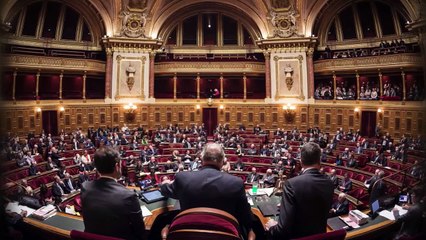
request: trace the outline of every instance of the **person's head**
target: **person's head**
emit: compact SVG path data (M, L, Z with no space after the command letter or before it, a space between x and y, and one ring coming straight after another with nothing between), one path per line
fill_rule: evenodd
M110 147L102 147L95 152L94 157L94 163L97 170L101 175L105 175L110 176L115 178L119 178L121 175L121 170L119 154L116 150Z
M27 186L28 184L26 179L22 179L21 182L21 183L23 186Z
M335 176L336 174L336 169L332 169L331 171L331 175Z
M349 180L349 174L348 173L344 173L344 178L347 180Z
M319 169L320 165L321 147L320 149L319 145L313 142L308 142L302 147L301 152L301 164L303 168L311 167L315 167Z
M266 173L268 176L272 175L272 169L267 169Z
M375 175L378 176L380 171L380 169L376 169L375 171Z
M338 202L340 203L344 202L346 198L346 194L344 193L340 193L338 196Z
M385 172L382 170L380 170L378 174L378 175L379 178L383 178L385 176Z
M221 145L219 144L213 143L210 143L206 144L201 154L201 157L203 166L207 165L216 167L217 169L221 169L225 155L224 151Z
M54 178L54 180L56 183L60 183L61 180L59 176L57 174Z
M256 173L256 171L257 171L255 167L252 167L251 171L252 173Z
M155 156L151 156L150 160L151 162L155 162Z
M71 178L70 177L70 174L69 173L65 173L65 174L64 178L67 179Z
M419 202L419 201L423 199L424 195L424 192L421 186L417 186L413 188L410 193L411 200L413 204L415 204Z

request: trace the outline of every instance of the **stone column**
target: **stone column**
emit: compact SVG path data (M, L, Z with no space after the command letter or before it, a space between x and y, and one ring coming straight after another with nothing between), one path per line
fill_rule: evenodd
M265 82L266 94L266 98L271 98L271 80L270 63L270 52L266 51L264 52L265 62Z
M83 83L82 96L83 100L86 100L86 85L87 71L84 71L83 79Z
M307 70L308 92L308 98L313 98L315 89L314 84L314 72L313 57L314 49L310 47L307 51Z
M150 54L149 69L149 98L154 98L154 82L155 74L154 70L155 62L155 52L151 52Z
M112 94L112 70L113 64L113 53L111 49L107 48L106 51L106 64L105 83L105 98L111 98Z

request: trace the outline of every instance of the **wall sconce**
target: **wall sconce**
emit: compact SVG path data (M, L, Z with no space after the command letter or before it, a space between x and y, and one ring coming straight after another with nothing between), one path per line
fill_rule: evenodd
M354 110L356 117L359 118L359 114L360 110L357 106Z
M129 103L123 107L126 111L125 112L125 119L129 122L133 122L135 118L135 112L137 108L137 106L132 103Z
M63 117L63 113L65 110L66 109L62 106L60 106L59 109L60 117Z
M224 110L224 105L221 105L219 106L220 112L222 115Z
M295 115L296 106L292 105L289 102L288 104L283 106L284 114L284 116L287 122L291 122L290 123L294 121Z
M383 115L383 111L380 107L379 109L378 107L377 112L379 116L379 119L382 119Z
M36 118L39 118L40 117L41 109L40 107L37 107L35 108Z
M200 112L201 107L198 103L195 107L196 109L196 113L199 114Z

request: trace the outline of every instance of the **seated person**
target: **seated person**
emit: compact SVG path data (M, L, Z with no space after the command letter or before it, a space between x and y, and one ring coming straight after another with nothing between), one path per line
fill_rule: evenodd
M346 198L346 194L344 193L340 193L338 196L337 201L333 203L332 207L330 210L330 217L334 217L344 215L349 213L349 203L347 199Z
M198 157L196 158L195 158L193 162L190 165L190 169L188 170L194 171L198 171L201 166L201 161Z
M241 158L238 158L238 159L234 166L234 170L237 171L243 171L245 165L242 161Z
M349 177L348 173L345 173L344 175L344 179L342 180L338 189L341 191L346 193L347 192L351 190L352 190L352 182L350 178Z
M32 196L34 195L34 191L31 186L29 186L27 181L26 179L22 179L19 186L18 185L17 194L17 199L19 200L24 196Z
M244 156L244 152L240 144L237 144L236 155L239 157Z
M221 169L221 171L225 172L229 172L231 170L231 166L229 161L228 161L226 157L224 157L224 160L223 165Z
M264 177L264 185L266 186L263 186L267 188L271 187L274 187L276 182L275 176L273 174L272 169L267 169L266 174Z
M330 180L334 183L333 184L335 187L336 189L339 185L339 179L336 173L336 169L332 169L331 172L331 174L329 176Z
M403 206L404 209L408 210L406 214L402 216L400 216L398 209L393 208L393 213L397 222L398 223L402 223L397 235L394 239L421 239L415 237L422 233L424 233L425 225L426 218L424 213L426 209L426 201L423 190L421 186L417 186L412 189L410 196L412 204Z
M257 172L256 168L254 167L253 166L251 173L249 173L246 179L246 183L251 183L255 182L259 180L260 176Z
M51 157L48 157L47 159L46 170L51 170L56 169L59 167L52 161Z
M251 144L249 149L246 150L247 154L250 155L257 155L257 150L254 144Z
M75 189L72 178L68 172L65 175L63 182L64 182L65 187L65 191L69 193L74 192L75 190Z
M274 170L272 171L276 174L280 173L279 172L284 170L284 165L282 160L279 160L277 164L276 163Z
M338 166L342 166L343 164L343 160L339 157L341 156L337 155L335 161L335 165Z
M54 182L52 188L52 196L54 197L55 201L55 203L59 203L62 201L62 197L64 197L65 196L67 192L66 193L66 188L63 182L58 175L54 177Z
M357 162L355 158L354 154L350 154L350 156L348 160L347 159L347 163L346 166L351 168L355 168L357 166Z
M164 170L167 171L177 171L178 169L178 164L176 164L176 163L169 160L167 160L167 161L164 165Z

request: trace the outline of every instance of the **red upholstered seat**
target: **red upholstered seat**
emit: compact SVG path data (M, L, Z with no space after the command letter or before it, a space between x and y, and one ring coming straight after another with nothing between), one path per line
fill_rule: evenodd
M166 227L162 232L162 237L167 236L167 240L188 239L233 239L237 240L241 238L238 229L238 221L233 216L228 213L218 209L208 208L191 208L193 209L188 209L178 214L174 219L169 228Z
M71 230L70 235L72 240L124 240L124 239L112 237L101 235L91 233L83 232L75 230Z
M318 234L300 238L294 239L295 240L344 240L346 235L346 230L342 229L339 230L325 233Z

